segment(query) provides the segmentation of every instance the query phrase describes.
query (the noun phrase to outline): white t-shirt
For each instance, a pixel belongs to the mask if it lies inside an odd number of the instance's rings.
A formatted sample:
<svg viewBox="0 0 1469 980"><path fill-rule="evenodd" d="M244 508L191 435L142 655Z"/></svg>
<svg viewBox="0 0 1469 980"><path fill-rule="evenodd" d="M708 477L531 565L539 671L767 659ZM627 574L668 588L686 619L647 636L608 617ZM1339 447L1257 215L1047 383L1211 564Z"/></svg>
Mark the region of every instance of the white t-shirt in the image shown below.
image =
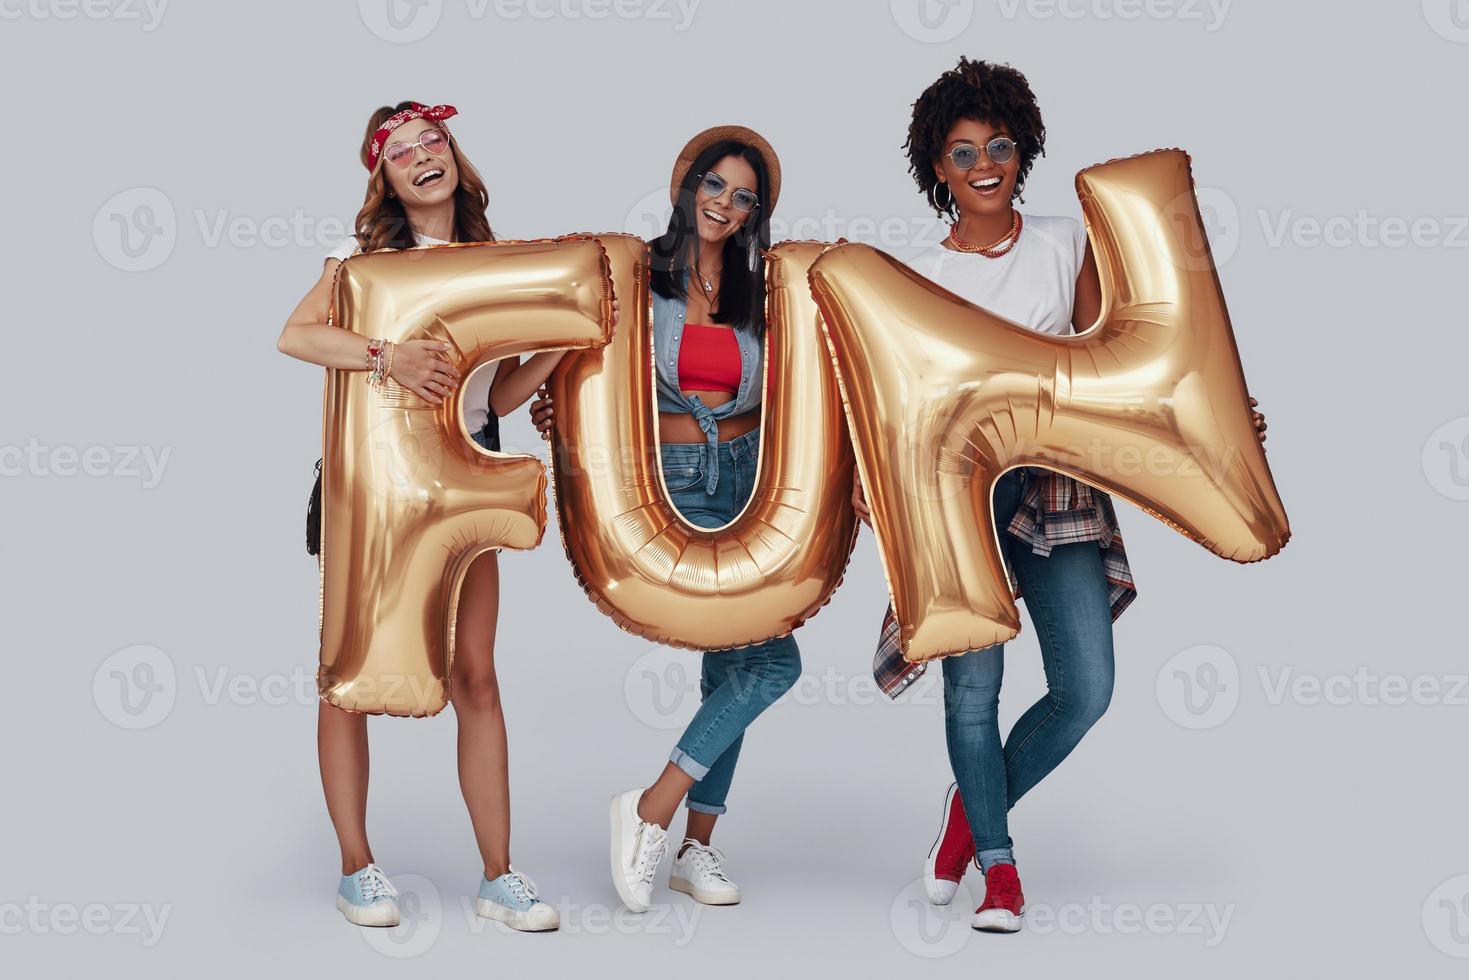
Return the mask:
<svg viewBox="0 0 1469 980"><path fill-rule="evenodd" d="M1016 323L1041 332L1060 335L1071 334L1076 283L1086 254L1087 236L1083 223L1070 217L1023 215L1021 238L1009 252L995 259L976 253L955 252L937 245L926 249L908 262L910 268L970 302Z"/></svg>
<svg viewBox="0 0 1469 980"><path fill-rule="evenodd" d="M359 244L357 238L349 235L331 251L327 254L326 258L342 261L359 251ZM437 245L448 244L446 241L423 235L416 235L417 246Z"/></svg>

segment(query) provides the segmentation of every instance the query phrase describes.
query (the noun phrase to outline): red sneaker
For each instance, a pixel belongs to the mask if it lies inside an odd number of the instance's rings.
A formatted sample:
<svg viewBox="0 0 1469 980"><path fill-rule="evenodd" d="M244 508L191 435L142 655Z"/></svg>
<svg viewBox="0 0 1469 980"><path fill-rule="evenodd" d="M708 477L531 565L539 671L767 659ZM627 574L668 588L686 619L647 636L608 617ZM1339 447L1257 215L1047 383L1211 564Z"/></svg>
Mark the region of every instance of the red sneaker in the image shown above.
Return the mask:
<svg viewBox="0 0 1469 980"><path fill-rule="evenodd" d="M1016 868L1009 864L994 864L986 875L986 892L984 901L976 911L972 921L972 927L977 930L992 932L1011 933L1019 931L1024 907L1024 899Z"/></svg>
<svg viewBox="0 0 1469 980"><path fill-rule="evenodd" d="M947 791L939 834L929 852L924 865L924 885L929 900L936 905L944 906L950 903L967 868L976 855L973 840L956 784L952 784Z"/></svg>

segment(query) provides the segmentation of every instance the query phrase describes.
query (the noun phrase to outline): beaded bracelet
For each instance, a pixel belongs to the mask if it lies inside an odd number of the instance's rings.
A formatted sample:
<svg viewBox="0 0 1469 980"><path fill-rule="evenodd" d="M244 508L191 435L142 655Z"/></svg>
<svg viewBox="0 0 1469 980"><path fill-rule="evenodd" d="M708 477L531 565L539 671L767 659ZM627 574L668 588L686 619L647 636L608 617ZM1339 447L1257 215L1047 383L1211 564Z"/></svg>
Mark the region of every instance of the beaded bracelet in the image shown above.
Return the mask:
<svg viewBox="0 0 1469 980"><path fill-rule="evenodd" d="M369 386L378 387L385 383L391 369L394 345L386 340L369 340L367 351L368 366L369 374L367 379Z"/></svg>

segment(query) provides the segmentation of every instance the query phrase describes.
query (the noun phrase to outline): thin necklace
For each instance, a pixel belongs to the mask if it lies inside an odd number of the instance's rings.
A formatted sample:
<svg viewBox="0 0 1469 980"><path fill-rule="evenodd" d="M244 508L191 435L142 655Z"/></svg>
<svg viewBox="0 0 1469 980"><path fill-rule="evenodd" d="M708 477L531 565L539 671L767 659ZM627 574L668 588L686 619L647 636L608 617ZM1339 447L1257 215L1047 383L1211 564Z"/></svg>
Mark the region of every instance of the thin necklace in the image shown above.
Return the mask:
<svg viewBox="0 0 1469 980"><path fill-rule="evenodd" d="M959 236L957 220L952 226L947 240L959 251L983 255L988 258L998 258L1008 253L1018 242L1023 226L1023 220L1020 212L1016 209L1013 213L1012 227L1004 236L989 246L978 246L965 241Z"/></svg>
<svg viewBox="0 0 1469 980"><path fill-rule="evenodd" d="M704 290L706 294L712 294L714 287L713 282L710 278L705 276L696 266L695 271L702 284Z"/></svg>

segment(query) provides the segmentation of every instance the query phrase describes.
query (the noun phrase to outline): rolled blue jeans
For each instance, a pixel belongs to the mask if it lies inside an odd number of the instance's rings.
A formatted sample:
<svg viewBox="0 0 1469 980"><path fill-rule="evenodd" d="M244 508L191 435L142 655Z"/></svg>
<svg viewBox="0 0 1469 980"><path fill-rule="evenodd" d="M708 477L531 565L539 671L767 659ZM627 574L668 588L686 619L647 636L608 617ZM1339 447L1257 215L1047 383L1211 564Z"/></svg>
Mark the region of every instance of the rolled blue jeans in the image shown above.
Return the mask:
<svg viewBox="0 0 1469 980"><path fill-rule="evenodd" d="M702 655L700 708L683 733L669 759L695 781L685 801L690 810L714 814L723 813L746 729L760 714L795 684L801 669L799 653L794 637L787 636L741 648L706 652ZM759 427L740 437L716 444L666 444L661 447L663 475L673 504L690 524L708 529L726 524L740 512L753 491L760 441ZM716 452L719 476L713 493L707 492L712 453Z"/></svg>
<svg viewBox="0 0 1469 980"><path fill-rule="evenodd" d="M1013 470L1001 478L994 495L994 514L1006 560L1017 576L1026 609L1038 639L1048 693L1024 712L1002 744L998 724L998 704L1004 669L1004 644L943 659L946 738L950 760L982 868L1013 861L1013 843L1008 832L1008 810L1060 763L1109 707L1114 677L1112 618L1101 550L1095 541L1054 546L1049 557L1036 556L1029 545L1004 531L1023 498L1024 470Z"/></svg>

